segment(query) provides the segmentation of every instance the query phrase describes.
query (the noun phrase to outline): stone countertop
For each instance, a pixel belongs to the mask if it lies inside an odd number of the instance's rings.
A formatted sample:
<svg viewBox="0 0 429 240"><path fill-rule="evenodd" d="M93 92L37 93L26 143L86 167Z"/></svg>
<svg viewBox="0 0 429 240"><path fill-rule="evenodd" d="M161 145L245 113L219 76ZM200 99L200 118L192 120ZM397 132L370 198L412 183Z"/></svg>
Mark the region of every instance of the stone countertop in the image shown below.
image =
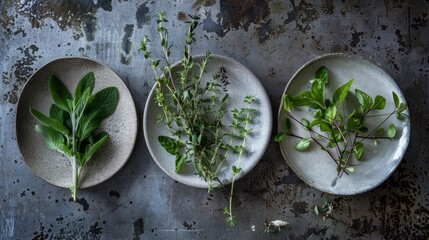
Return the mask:
<svg viewBox="0 0 429 240"><path fill-rule="evenodd" d="M429 1L347 1L325 0L312 1L250 0L143 1L129 0L64 0L54 1L32 0L1 0L0 5L0 70L1 74L0 137L0 239L259 239L429 239L429 185L428 181L429 133L428 75L429 69ZM180 59L184 37L186 15L195 13L201 15L201 23L197 30L197 42L192 51L196 54L207 51L233 58L251 69L266 88L271 101L275 119L283 91L293 73L306 62L318 56L333 52L342 52L363 57L378 65L390 74L402 90L410 107L412 130L410 144L402 163L387 181L372 191L354 196L337 196L325 194L334 204L333 217L324 221L313 213L313 206L321 202L322 192L308 186L289 169L282 157L278 144L272 141L258 165L247 175L236 183L234 206L239 219L238 227L230 228L224 223L223 207L227 203L228 194L220 189L209 194L205 190L186 186L171 179L155 163L147 150L142 131L142 115L149 91L154 84L153 75L138 50L140 41L146 35L157 40L154 30L157 14L160 10L168 13L170 35L174 41L172 52L173 59ZM31 74L49 61L62 56L86 56L107 64L123 79L133 95L139 118L139 131L134 151L126 166L110 179L94 187L80 190L79 202L71 202L69 190L53 186L36 177L26 165L18 150L15 131L15 113L20 93ZM282 233L264 233L264 220L287 220L290 224ZM275 120L273 130L278 128Z"/></svg>

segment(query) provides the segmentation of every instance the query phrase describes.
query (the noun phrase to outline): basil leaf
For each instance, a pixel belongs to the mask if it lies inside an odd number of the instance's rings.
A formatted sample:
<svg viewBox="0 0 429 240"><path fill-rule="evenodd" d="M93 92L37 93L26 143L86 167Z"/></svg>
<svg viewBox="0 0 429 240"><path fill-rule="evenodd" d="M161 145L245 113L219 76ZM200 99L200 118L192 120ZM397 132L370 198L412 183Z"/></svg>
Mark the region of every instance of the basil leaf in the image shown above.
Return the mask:
<svg viewBox="0 0 429 240"><path fill-rule="evenodd" d="M378 128L373 134L374 137L378 137L383 135L385 131L385 129L383 128Z"/></svg>
<svg viewBox="0 0 429 240"><path fill-rule="evenodd" d="M291 122L289 118L286 118L285 120L285 124L286 130L290 131L291 129Z"/></svg>
<svg viewBox="0 0 429 240"><path fill-rule="evenodd" d="M274 141L277 142L281 142L284 138L286 135L286 133L284 132L280 132L276 134L274 138Z"/></svg>
<svg viewBox="0 0 429 240"><path fill-rule="evenodd" d="M390 138L394 138L396 135L396 128L394 124L390 124L388 127L387 132L388 137Z"/></svg>
<svg viewBox="0 0 429 240"><path fill-rule="evenodd" d="M297 144L295 148L298 151L305 151L309 148L311 141L311 139L309 138L304 138L300 140Z"/></svg>
<svg viewBox="0 0 429 240"><path fill-rule="evenodd" d="M179 141L176 140L169 137L164 136L160 136L159 135L158 140L161 146L165 148L167 152L173 155L177 155L178 153L179 148L180 144Z"/></svg>
<svg viewBox="0 0 429 240"><path fill-rule="evenodd" d="M374 103L372 107L372 109L376 109L381 110L385 108L386 103L386 99L384 97L377 95L375 98Z"/></svg>
<svg viewBox="0 0 429 240"><path fill-rule="evenodd" d="M316 79L320 79L321 80L323 84L327 84L328 82L328 71L326 67L324 66L322 66L316 71L315 76Z"/></svg>
<svg viewBox="0 0 429 240"><path fill-rule="evenodd" d="M335 91L333 95L333 103L334 105L338 105L344 101L348 94L348 92L352 85L353 81L354 80L351 80L349 81L337 89Z"/></svg>
<svg viewBox="0 0 429 240"><path fill-rule="evenodd" d="M360 161L364 150L364 146L361 142L357 142L354 147L353 149L353 153L356 159Z"/></svg>
<svg viewBox="0 0 429 240"><path fill-rule="evenodd" d="M301 120L301 124L303 125L305 129L309 130L310 128L310 123L307 119L303 118Z"/></svg>
<svg viewBox="0 0 429 240"><path fill-rule="evenodd" d="M68 136L70 132L69 129L64 126L59 120L51 118L48 117L36 110L32 108L30 108L30 111L31 113L37 120L45 125L50 127L66 136Z"/></svg>
<svg viewBox="0 0 429 240"><path fill-rule="evenodd" d="M305 91L296 96L288 98L292 101L294 107L295 106L308 106L312 103L312 99L311 92L307 91Z"/></svg>
<svg viewBox="0 0 429 240"><path fill-rule="evenodd" d="M314 100L317 103L321 106L324 106L325 104L325 86L323 82L319 79L315 79L311 87L311 96Z"/></svg>
<svg viewBox="0 0 429 240"><path fill-rule="evenodd" d="M325 119L328 120L329 124L330 122L331 124L336 117L337 113L337 107L334 105L332 105L328 107L325 113Z"/></svg>
<svg viewBox="0 0 429 240"><path fill-rule="evenodd" d="M398 108L400 101L398 95L394 92L392 91L393 98L395 106L395 108Z"/></svg>
<svg viewBox="0 0 429 240"><path fill-rule="evenodd" d="M286 93L283 99L283 106L284 110L291 112L290 111L293 106L293 103L292 102L289 98L287 94Z"/></svg>
<svg viewBox="0 0 429 240"><path fill-rule="evenodd" d="M49 79L48 87L51 95L55 104L59 107L65 111L70 112L70 108L68 103L67 100L71 100L73 98L72 97L69 91L65 85L63 84L61 80L56 77L56 76L52 75Z"/></svg>
<svg viewBox="0 0 429 240"><path fill-rule="evenodd" d="M365 108L366 109L371 109L371 108L373 105L373 99L366 93L358 89L355 90L355 91L357 99L358 99L359 104Z"/></svg>
<svg viewBox="0 0 429 240"><path fill-rule="evenodd" d="M320 130L323 132L330 132L332 129L331 125L323 121L320 121L319 124Z"/></svg>

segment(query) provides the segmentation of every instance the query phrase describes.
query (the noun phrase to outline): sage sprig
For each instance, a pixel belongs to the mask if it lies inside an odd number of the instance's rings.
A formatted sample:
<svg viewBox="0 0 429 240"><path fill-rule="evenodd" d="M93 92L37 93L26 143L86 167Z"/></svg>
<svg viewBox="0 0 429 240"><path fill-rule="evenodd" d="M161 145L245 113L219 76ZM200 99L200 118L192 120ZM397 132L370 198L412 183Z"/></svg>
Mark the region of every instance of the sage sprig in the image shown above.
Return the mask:
<svg viewBox="0 0 429 240"><path fill-rule="evenodd" d="M277 133L274 140L280 142L287 136L293 137L298 139L295 149L298 151L307 151L312 144L316 144L321 150L326 152L335 164L338 172L338 176L331 185L336 186L336 180L341 177L343 173L348 174L355 171L355 164L350 164L353 159L361 162L364 151L364 146L363 141L368 140L373 140L375 146L379 140L390 140L396 136L396 127L392 122L388 127L386 132L383 126L388 119L394 115L401 120L405 120L408 116L404 113L407 108L405 103L400 102L398 95L392 91L392 95L395 107L390 112L384 113L378 113L386 107L386 99L382 96L378 95L374 98L361 90L355 88L355 95L358 105L349 113L342 111L345 107L343 105L353 84L353 80L348 81L334 91L332 98L326 97L326 88L328 85L328 69L323 66L316 70L314 79L310 81L311 86L309 91L304 91L295 96L284 95L283 100L283 108L286 112L287 116L284 123L283 122L285 131ZM313 119L308 120L304 118L299 121L294 115L292 110L297 107L308 107L313 110ZM292 124L292 120L304 128L310 135L305 137L295 134ZM370 121L379 121L375 128L370 130L365 122Z"/></svg>
<svg viewBox="0 0 429 240"><path fill-rule="evenodd" d="M97 133L96 131L103 120L113 114L116 109L119 98L119 94L117 88L113 87L109 87L101 90L93 95L91 95L94 87L95 77L92 71L83 77L79 82L73 96L61 80L55 76L52 75L49 79L48 87L54 103L50 106L49 117L31 107L30 112L38 122L35 128L37 132L42 134L48 147L65 155L69 158L72 169L72 183L70 189L75 202L77 198L77 190L80 184L80 179L82 171L88 162L106 141L109 135L104 131Z"/></svg>
<svg viewBox="0 0 429 240"><path fill-rule="evenodd" d="M230 226L236 226L237 220L232 211L232 200L234 188L234 183L241 170L240 163L246 150L246 138L252 130L251 125L255 110L251 107L254 100L253 96L246 96L244 100L245 108L228 110L229 96L228 89L229 81L228 72L223 65L206 81L207 67L212 57L208 50L201 61L194 61L191 54L191 45L196 42L194 31L197 27L199 18L195 16L189 16L187 37L183 55L179 65L173 67L170 60L170 50L172 46L169 41L168 31L164 24L168 22L166 18L166 13L162 12L158 16L156 31L159 33L162 52L162 58L153 58L149 48L149 40L146 36L141 43L140 49L154 71L156 84L155 90L155 101L162 111L157 117L158 122L164 123L171 136L158 136L158 142L167 152L175 157L175 170L179 175L184 164L193 164L196 172L207 184L210 193L216 184L223 186L222 179L219 179L219 174L226 160L230 159L231 154L238 154L238 158L231 168L232 178L229 200L229 206L225 207L226 221ZM233 121L230 125L226 127L227 117Z"/></svg>

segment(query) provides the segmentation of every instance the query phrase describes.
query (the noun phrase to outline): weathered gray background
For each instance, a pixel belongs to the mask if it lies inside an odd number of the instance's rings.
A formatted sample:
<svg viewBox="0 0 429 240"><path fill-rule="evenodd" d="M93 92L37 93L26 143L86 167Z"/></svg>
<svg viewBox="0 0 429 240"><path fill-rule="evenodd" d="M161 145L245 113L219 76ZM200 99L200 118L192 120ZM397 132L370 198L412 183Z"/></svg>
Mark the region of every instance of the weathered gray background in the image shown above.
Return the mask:
<svg viewBox="0 0 429 240"><path fill-rule="evenodd" d="M0 70L1 76L0 138L0 239L54 239L71 238L96 239L353 239L429 239L429 185L428 181L429 151L429 105L428 100L429 44L429 1L382 0L362 1L344 1L216 0L151 1L113 0L50 0L1 0L0 5ZM404 159L394 174L382 185L370 192L352 197L330 196L335 206L333 218L324 222L312 212L313 206L321 200L322 193L306 185L291 172L283 160L277 143L271 142L263 158L251 173L238 182L234 206L239 218L239 224L234 230L225 226L222 208L227 204L227 193L221 190L208 195L204 189L195 189L173 181L158 168L147 151L141 126L133 154L124 168L112 178L98 186L80 191L79 203L70 202L69 190L53 186L36 177L25 164L18 151L14 129L17 100L25 83L32 73L50 60L67 55L84 55L108 64L122 77L133 95L141 123L145 101L154 82L152 73L137 50L141 39L146 35L157 41L154 31L156 12L165 11L169 14L170 35L175 39L172 53L176 59L181 55L185 28L184 13L197 13L202 15L202 23L198 30L198 41L193 53L201 53L206 50L231 57L243 63L257 75L267 90L276 114L283 90L292 74L306 61L325 53L344 52L364 57L385 69L397 82L405 94L410 107L412 126L411 142ZM291 223L282 233L268 234L263 232L263 222L267 220L282 219Z"/></svg>

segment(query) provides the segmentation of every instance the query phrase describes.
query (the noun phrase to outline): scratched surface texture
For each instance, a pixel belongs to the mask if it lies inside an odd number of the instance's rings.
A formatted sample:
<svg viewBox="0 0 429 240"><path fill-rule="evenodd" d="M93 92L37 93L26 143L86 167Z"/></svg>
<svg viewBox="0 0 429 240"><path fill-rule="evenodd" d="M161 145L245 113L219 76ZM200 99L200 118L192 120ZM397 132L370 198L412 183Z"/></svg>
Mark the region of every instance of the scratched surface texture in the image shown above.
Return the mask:
<svg viewBox="0 0 429 240"><path fill-rule="evenodd" d="M317 1L243 0L152 1L122 0L63 0L53 1L31 0L0 0L0 71L1 77L0 98L0 239L266 239L429 239L429 233L429 96L428 76L429 68L429 1L386 0L354 1L321 0ZM227 193L221 189L208 195L205 189L192 188L174 181L160 170L149 154L144 139L141 125L144 106L149 92L154 83L152 74L137 49L144 34L157 41L154 28L158 11L168 12L170 35L174 41L172 53L174 59L179 59L183 47L186 13L196 13L202 16L193 53L202 53L207 50L236 59L254 72L267 90L276 116L282 92L293 73L306 62L317 56L333 52L343 52L361 56L380 66L394 78L404 93L410 106L412 129L410 145L400 166L386 182L369 193L346 197L329 195L334 205L333 218L323 221L313 213L313 206L321 201L322 193L304 184L285 164L277 144L272 141L258 165L245 177L237 182L234 207L240 221L236 228L229 228L224 223L223 208L227 203ZM33 72L49 61L59 57L80 55L94 58L109 65L120 75L132 93L139 116L140 128L134 151L126 166L110 179L97 186L81 190L79 202L71 202L69 190L53 186L36 177L25 164L18 150L14 128L17 102L24 85ZM290 222L289 227L280 233L270 234L264 233L263 221L281 219Z"/></svg>

